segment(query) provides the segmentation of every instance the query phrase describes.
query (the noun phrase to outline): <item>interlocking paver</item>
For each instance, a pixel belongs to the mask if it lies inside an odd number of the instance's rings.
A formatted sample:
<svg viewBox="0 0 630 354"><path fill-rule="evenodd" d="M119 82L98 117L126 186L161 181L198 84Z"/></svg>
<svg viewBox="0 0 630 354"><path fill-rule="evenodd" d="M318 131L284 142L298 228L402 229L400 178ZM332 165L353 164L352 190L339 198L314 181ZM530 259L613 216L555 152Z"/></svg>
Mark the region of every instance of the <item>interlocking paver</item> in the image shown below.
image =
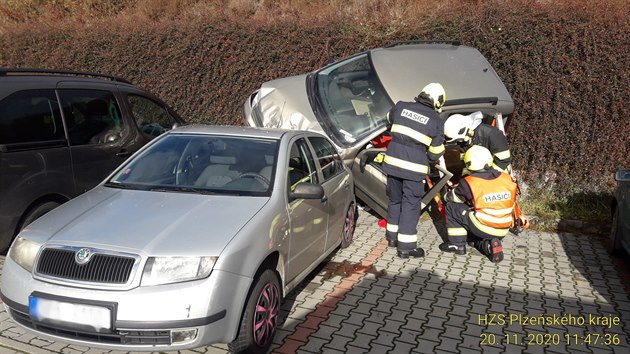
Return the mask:
<svg viewBox="0 0 630 354"><path fill-rule="evenodd" d="M289 295L280 312L281 324L271 350L276 353L545 353L629 353L630 349L627 339L630 335L630 301L627 280L618 273L619 263L608 256L598 239L591 236L565 233L547 233L527 230L519 237L508 236L504 242L506 257L502 263L495 265L471 247L465 257L442 253L436 248L442 240L436 230L444 230L442 222L423 217L419 225L420 244L428 251L426 258L402 260L382 240L384 231L376 226L377 218L361 211L353 245L334 254L329 263L321 267ZM0 309L0 353L59 353L112 353L116 352L54 342L28 334L9 320L6 311ZM619 317L619 324L609 328L591 324L550 324L526 325L518 321L490 325L479 320L479 316L489 314L508 316L573 316L577 318L608 315ZM616 345L566 343L566 338L575 335L583 339L587 334L616 335L620 343ZM546 346L528 343L528 337L538 335L560 336L561 344ZM226 345L214 345L180 353L227 353ZM490 335L496 336L497 343L482 346L482 338L488 340ZM0 275L4 258L0 256ZM513 341L506 345L506 338Z"/></svg>

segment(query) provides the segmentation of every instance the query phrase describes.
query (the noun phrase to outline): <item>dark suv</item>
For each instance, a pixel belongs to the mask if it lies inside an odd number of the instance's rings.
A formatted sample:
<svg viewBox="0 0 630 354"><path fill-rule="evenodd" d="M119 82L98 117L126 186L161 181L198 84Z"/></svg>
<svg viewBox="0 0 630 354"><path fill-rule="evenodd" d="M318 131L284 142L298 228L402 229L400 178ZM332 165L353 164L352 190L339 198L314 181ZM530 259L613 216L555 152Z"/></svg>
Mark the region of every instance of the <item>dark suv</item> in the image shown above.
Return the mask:
<svg viewBox="0 0 630 354"><path fill-rule="evenodd" d="M0 252L5 252L15 234L35 219L59 205L90 189L103 179L130 155L152 139L175 126L183 124L183 120L163 102L155 96L123 79L114 76L95 73L33 69L12 69L0 68Z"/></svg>

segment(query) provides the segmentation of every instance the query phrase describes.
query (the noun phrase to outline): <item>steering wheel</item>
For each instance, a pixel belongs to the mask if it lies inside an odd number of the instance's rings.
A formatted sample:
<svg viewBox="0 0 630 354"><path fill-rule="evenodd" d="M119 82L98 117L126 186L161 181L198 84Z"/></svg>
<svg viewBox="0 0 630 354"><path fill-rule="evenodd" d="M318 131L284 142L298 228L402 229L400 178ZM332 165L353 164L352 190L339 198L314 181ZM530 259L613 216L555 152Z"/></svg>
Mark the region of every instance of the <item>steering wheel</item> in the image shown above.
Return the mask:
<svg viewBox="0 0 630 354"><path fill-rule="evenodd" d="M264 185L265 188L268 188L270 184L270 181L265 177L257 173L253 172L247 172L240 175L239 178L252 178L260 182Z"/></svg>
<svg viewBox="0 0 630 354"><path fill-rule="evenodd" d="M182 156L179 160L176 169L176 185L188 184L191 177L191 172L195 166L193 162L193 156L191 153L189 146L187 146L182 154Z"/></svg>

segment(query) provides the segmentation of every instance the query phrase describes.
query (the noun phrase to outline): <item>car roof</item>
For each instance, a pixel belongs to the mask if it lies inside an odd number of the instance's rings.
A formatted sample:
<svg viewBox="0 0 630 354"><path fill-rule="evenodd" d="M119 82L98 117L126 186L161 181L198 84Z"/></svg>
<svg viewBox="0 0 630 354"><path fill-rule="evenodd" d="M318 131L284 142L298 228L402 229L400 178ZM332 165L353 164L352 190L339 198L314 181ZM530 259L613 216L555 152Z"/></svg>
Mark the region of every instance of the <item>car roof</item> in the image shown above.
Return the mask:
<svg viewBox="0 0 630 354"><path fill-rule="evenodd" d="M426 84L433 82L441 83L445 89L446 93L447 105L449 100L474 98L479 97L497 97L498 101L505 106L511 106L509 112L502 108L503 113L511 113L513 109L513 100L501 80L485 57L475 48L456 44L425 43L421 44L408 44L394 45L370 50L372 63L382 84L394 102L403 101L412 101Z"/></svg>
<svg viewBox="0 0 630 354"><path fill-rule="evenodd" d="M263 128L243 126L212 125L202 124L193 124L191 125L182 126L169 132L169 134L212 134L238 136L244 137L261 138L280 139L284 136L292 137L292 136L305 134L309 136L318 136L325 137L325 136L314 132L308 131L286 129L274 128Z"/></svg>
<svg viewBox="0 0 630 354"><path fill-rule="evenodd" d="M0 68L0 82L4 85L22 85L28 88L36 87L47 88L55 88L59 82L69 82L111 84L139 88L126 79L112 75L92 72L73 71L67 70L43 69L35 68L31 69L13 68Z"/></svg>

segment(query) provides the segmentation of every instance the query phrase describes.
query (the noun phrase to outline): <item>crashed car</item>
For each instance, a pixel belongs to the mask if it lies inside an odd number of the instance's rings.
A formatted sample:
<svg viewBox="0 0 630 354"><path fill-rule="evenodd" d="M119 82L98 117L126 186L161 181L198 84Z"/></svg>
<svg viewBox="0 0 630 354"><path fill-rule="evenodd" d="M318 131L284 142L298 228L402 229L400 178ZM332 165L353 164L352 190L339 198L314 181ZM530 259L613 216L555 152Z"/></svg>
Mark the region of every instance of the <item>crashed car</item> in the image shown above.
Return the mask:
<svg viewBox="0 0 630 354"><path fill-rule="evenodd" d="M479 110L484 116L484 123L500 125L506 129L514 109L514 102L500 78L487 60L477 49L454 42L413 41L394 43L385 47L372 49L341 60L310 73L266 82L246 99L244 106L245 121L247 125L261 127L277 127L317 131L328 135L339 150L344 162L351 168L355 178L356 197L382 217L386 216L388 200L386 193L386 177L377 159L370 162L362 169L360 162L364 154L385 149L389 138L386 127L388 112L397 101L413 101L423 86L431 82L439 82L445 87L447 100L440 115L444 120L453 114L470 114ZM422 201L423 209L453 175L461 174L462 166L459 148L455 144L446 146L445 168L437 164L431 173L432 188L427 191Z"/></svg>

